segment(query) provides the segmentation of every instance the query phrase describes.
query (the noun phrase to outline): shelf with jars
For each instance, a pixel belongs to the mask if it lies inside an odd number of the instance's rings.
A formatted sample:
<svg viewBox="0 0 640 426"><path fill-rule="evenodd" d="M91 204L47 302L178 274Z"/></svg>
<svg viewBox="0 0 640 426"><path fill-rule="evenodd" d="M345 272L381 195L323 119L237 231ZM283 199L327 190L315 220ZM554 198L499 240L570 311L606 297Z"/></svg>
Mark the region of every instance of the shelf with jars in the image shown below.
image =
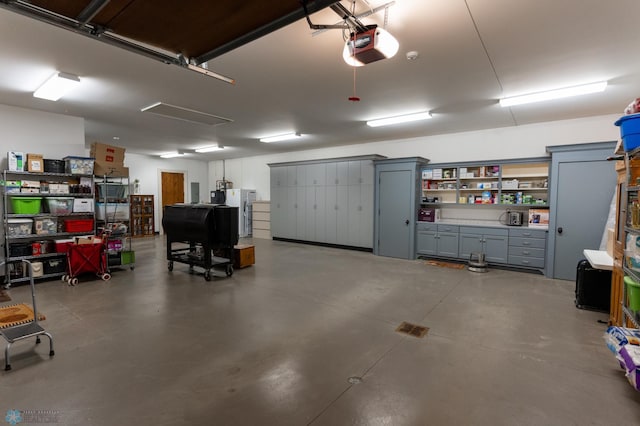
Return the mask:
<svg viewBox="0 0 640 426"><path fill-rule="evenodd" d="M549 160L545 158L481 163L461 163L457 165L447 164L430 164L422 170L422 204L491 205L504 205L516 207L548 207L548 188Z"/></svg>

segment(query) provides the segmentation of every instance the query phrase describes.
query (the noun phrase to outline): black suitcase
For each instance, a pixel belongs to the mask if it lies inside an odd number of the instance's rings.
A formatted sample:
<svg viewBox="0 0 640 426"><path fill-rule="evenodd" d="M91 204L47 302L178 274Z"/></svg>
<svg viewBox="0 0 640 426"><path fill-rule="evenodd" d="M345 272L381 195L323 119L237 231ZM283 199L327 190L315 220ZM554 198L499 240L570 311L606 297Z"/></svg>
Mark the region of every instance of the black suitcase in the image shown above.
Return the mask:
<svg viewBox="0 0 640 426"><path fill-rule="evenodd" d="M577 308L605 312L609 313L610 307L611 279L612 275L611 271L593 268L587 260L584 259L578 262L577 267L575 297L575 304Z"/></svg>

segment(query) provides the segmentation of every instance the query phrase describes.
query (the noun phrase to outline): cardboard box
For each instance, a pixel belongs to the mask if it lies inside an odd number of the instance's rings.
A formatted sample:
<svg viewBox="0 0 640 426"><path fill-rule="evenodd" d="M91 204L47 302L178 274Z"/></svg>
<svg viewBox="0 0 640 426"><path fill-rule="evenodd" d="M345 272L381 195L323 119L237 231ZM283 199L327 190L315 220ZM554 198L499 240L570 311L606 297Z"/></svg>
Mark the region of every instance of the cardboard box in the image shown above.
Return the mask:
<svg viewBox="0 0 640 426"><path fill-rule="evenodd" d="M37 154L27 153L27 171L34 172L44 172L44 168L43 155L41 154Z"/></svg>
<svg viewBox="0 0 640 426"><path fill-rule="evenodd" d="M96 162L100 162L106 164L117 166L123 166L125 154L125 148L118 147L98 142L94 142L91 146L90 152L91 157L95 158Z"/></svg>
<svg viewBox="0 0 640 426"><path fill-rule="evenodd" d="M529 209L529 215L528 226L535 228L541 228L548 229L549 223L549 209Z"/></svg>
<svg viewBox="0 0 640 426"><path fill-rule="evenodd" d="M40 181L22 180L21 183L21 187L26 188L40 188Z"/></svg>
<svg viewBox="0 0 640 426"><path fill-rule="evenodd" d="M85 237L75 237L74 240L75 244L81 245L82 244L98 244L102 242L102 240L101 239L94 236L87 236Z"/></svg>
<svg viewBox="0 0 640 426"><path fill-rule="evenodd" d="M8 151L8 171L24 171L24 164L25 156L23 152L13 151Z"/></svg>
<svg viewBox="0 0 640 426"><path fill-rule="evenodd" d="M94 165L94 175L98 176L119 177L128 177L129 173L128 167L113 165L115 164L100 162L96 161Z"/></svg>
<svg viewBox="0 0 640 426"><path fill-rule="evenodd" d="M235 245L234 248L234 268L242 268L250 266L255 264L255 250L253 245Z"/></svg>

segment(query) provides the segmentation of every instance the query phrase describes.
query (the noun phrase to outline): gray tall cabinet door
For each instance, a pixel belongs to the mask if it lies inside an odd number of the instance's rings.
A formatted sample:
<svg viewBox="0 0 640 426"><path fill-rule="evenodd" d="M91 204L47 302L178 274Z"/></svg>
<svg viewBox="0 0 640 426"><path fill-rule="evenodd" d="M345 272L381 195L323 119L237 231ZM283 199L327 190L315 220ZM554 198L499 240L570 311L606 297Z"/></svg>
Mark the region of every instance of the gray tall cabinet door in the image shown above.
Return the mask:
<svg viewBox="0 0 640 426"><path fill-rule="evenodd" d="M286 221L288 205L287 196L287 167L273 167L271 170L271 207L272 211L271 226L272 235L278 237L283 237L287 234L286 227Z"/></svg>
<svg viewBox="0 0 640 426"><path fill-rule="evenodd" d="M325 242L331 244L337 244L337 189L337 185L329 185L325 187Z"/></svg>
<svg viewBox="0 0 640 426"><path fill-rule="evenodd" d="M576 267L579 260L583 258L583 249L599 249L600 243L608 215L610 201L616 185L616 176L613 163L603 160L584 162L564 162L559 164L558 187L556 206L556 215L555 230L550 229L555 235L554 278L574 281L576 277Z"/></svg>
<svg viewBox="0 0 640 426"><path fill-rule="evenodd" d="M362 213L361 190L361 185L350 185L347 187L348 199L348 220L347 229L348 235L347 237L348 245L357 246L360 241L359 234L360 236L360 226Z"/></svg>
<svg viewBox="0 0 640 426"><path fill-rule="evenodd" d="M412 231L410 218L413 214L411 206L413 172L406 170L384 171L379 173L379 186L378 190L380 207L379 212L379 239L378 254L382 256L410 259L415 256L411 252L410 235Z"/></svg>
<svg viewBox="0 0 640 426"><path fill-rule="evenodd" d="M549 182L549 191L550 209L546 251L545 275L552 278L575 281L577 264L583 257L583 249L598 249L604 232L611 202L616 190L616 175L614 164L606 160L615 149L616 141L605 142L549 146L546 151L551 153L551 162Z"/></svg>
<svg viewBox="0 0 640 426"><path fill-rule="evenodd" d="M349 245L348 232L348 219L349 221L348 211L349 200L348 193L348 186L336 186L337 194L336 210L337 234L336 243L340 245Z"/></svg>
<svg viewBox="0 0 640 426"><path fill-rule="evenodd" d="M295 238L302 240L308 239L307 234L306 223L308 216L306 205L306 188L302 186L295 187L296 199L295 210L296 208L296 217L295 222L296 230L296 234Z"/></svg>
<svg viewBox="0 0 640 426"><path fill-rule="evenodd" d="M324 186L307 186L305 190L306 192L306 212L305 225L306 231L305 235L306 239L310 241L325 242L326 238L326 190Z"/></svg>
<svg viewBox="0 0 640 426"><path fill-rule="evenodd" d="M361 207L362 205L359 226L360 227L358 239L359 239L357 246L362 247L373 247L374 221L374 188L373 184L363 184L361 187Z"/></svg>
<svg viewBox="0 0 640 426"><path fill-rule="evenodd" d="M283 237L295 239L297 235L297 222L298 200L297 186L286 186L286 207L284 211L285 215L284 225L282 234Z"/></svg>

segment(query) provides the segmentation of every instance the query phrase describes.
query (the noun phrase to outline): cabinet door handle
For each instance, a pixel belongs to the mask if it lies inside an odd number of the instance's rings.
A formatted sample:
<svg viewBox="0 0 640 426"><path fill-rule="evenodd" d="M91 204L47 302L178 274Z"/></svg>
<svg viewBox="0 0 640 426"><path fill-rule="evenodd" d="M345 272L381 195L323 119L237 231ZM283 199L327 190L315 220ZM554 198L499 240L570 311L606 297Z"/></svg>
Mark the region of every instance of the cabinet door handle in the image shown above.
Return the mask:
<svg viewBox="0 0 640 426"><path fill-rule="evenodd" d="M527 246L531 244L530 242L526 241L525 242L524 240L523 245Z"/></svg>
<svg viewBox="0 0 640 426"><path fill-rule="evenodd" d="M523 251L523 255L530 255L530 252L528 251Z"/></svg>
<svg viewBox="0 0 640 426"><path fill-rule="evenodd" d="M524 264L528 264L531 263L527 260L523 260L522 263Z"/></svg>
<svg viewBox="0 0 640 426"><path fill-rule="evenodd" d="M531 236L531 233L529 232L525 232L524 231L523 236Z"/></svg>

